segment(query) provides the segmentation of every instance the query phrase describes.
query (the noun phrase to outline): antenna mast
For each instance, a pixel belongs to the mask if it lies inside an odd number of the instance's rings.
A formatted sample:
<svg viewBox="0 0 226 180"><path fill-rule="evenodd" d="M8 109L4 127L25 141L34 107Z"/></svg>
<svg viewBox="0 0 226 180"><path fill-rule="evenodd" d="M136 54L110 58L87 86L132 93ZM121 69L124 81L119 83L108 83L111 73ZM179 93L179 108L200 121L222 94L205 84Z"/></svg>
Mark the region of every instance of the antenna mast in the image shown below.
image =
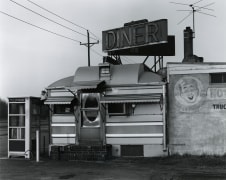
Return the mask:
<svg viewBox="0 0 226 180"><path fill-rule="evenodd" d="M190 13L187 16L180 21L179 22L178 24L182 23L185 20L192 14L193 18L193 38L195 38L195 14L196 12L202 14L214 17L217 17L214 15L202 12L201 10L205 10L214 11L213 9L207 8L209 6L214 4L214 2L211 3L203 6L197 6L196 4L200 3L200 2L204 0L200 0L192 4L188 4L175 2L169 2L171 3L181 5L189 6L192 9L190 10L176 10L179 11L187 11Z"/></svg>
<svg viewBox="0 0 226 180"><path fill-rule="evenodd" d="M195 38L195 9L192 3L190 6L192 8L193 20L193 38Z"/></svg>

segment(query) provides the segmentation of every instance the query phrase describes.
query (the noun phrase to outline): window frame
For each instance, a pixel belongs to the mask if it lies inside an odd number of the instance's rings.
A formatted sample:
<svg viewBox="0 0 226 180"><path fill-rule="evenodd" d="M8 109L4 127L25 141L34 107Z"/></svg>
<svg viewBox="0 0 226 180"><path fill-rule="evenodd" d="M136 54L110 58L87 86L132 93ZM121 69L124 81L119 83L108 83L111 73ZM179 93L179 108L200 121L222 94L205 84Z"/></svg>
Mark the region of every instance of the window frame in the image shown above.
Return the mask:
<svg viewBox="0 0 226 180"><path fill-rule="evenodd" d="M222 72L218 73L210 73L209 76L209 80L210 84L215 85L226 84L226 72ZM220 75L220 79L221 78L219 82L214 82L213 80L214 76L213 78L214 75Z"/></svg>
<svg viewBox="0 0 226 180"><path fill-rule="evenodd" d="M72 115L74 111L72 103L70 104L54 104L53 107L53 114L56 115ZM63 107L64 105L64 111L66 108L70 108L70 111L68 112L63 111L65 112L61 111L63 112L56 111L57 109L57 108L56 106L60 106L58 107L62 106Z"/></svg>
<svg viewBox="0 0 226 180"><path fill-rule="evenodd" d="M127 114L127 108L126 103L112 103L108 103L107 112L108 110L108 115L111 116L126 116ZM122 104L123 106L123 112L119 112L113 113L109 112L109 105L112 104L110 105L115 105Z"/></svg>

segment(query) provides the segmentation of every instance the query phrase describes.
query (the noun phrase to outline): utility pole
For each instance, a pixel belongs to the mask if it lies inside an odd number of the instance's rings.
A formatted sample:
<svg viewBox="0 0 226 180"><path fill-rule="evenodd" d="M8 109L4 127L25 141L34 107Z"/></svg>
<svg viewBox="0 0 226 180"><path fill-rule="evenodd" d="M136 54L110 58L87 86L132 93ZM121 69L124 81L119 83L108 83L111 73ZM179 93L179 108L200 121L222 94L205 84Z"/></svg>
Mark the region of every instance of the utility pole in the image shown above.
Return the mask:
<svg viewBox="0 0 226 180"><path fill-rule="evenodd" d="M88 66L90 66L90 46L91 48L94 44L98 44L99 42L99 41L92 43L90 43L90 39L89 30L87 30L87 43L81 43L80 41L80 45L85 45L87 47L88 51Z"/></svg>

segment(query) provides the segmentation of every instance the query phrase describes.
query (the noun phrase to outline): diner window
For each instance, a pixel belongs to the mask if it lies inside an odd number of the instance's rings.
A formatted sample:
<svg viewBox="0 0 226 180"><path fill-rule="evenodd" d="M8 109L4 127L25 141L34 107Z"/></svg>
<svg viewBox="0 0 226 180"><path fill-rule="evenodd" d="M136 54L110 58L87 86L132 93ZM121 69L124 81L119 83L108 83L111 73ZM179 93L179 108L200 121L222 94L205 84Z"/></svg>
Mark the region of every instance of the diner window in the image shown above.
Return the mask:
<svg viewBox="0 0 226 180"><path fill-rule="evenodd" d="M71 104L56 104L58 105L54 105L54 114L72 114L73 112L73 105Z"/></svg>
<svg viewBox="0 0 226 180"><path fill-rule="evenodd" d="M210 82L211 84L226 83L226 73L211 73L210 76Z"/></svg>
<svg viewBox="0 0 226 180"><path fill-rule="evenodd" d="M125 115L126 115L126 104L122 103L112 103L108 104L108 113L110 116Z"/></svg>

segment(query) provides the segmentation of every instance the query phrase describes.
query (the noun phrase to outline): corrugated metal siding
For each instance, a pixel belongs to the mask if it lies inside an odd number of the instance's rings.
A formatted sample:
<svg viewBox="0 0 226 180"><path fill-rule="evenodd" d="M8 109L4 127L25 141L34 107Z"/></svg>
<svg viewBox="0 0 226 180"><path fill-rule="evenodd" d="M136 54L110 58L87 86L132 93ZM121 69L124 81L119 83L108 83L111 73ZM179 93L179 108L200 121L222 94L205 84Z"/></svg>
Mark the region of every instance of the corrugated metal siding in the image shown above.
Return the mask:
<svg viewBox="0 0 226 180"><path fill-rule="evenodd" d="M65 144L75 143L76 136L76 132L75 117L72 115L52 115L51 130L51 132L52 144L58 144L56 143Z"/></svg>
<svg viewBox="0 0 226 180"><path fill-rule="evenodd" d="M59 115L52 115L52 123L75 123L75 117L72 115L61 115L63 116Z"/></svg>
<svg viewBox="0 0 226 180"><path fill-rule="evenodd" d="M75 138L52 138L52 144L74 144L75 142Z"/></svg>
<svg viewBox="0 0 226 180"><path fill-rule="evenodd" d="M150 103L152 104L139 104L136 112L136 107L134 113L129 116L114 116L108 117L107 115L106 126L106 139L107 143L118 144L129 144L133 145L134 144L163 144L163 136L164 138L163 131L163 115L159 104L154 104Z"/></svg>
<svg viewBox="0 0 226 180"><path fill-rule="evenodd" d="M106 140L107 144L118 145L127 145L129 144L134 145L138 145L151 144L155 145L154 144L160 145L158 144L163 144L163 138L159 137L161 138L107 138Z"/></svg>
<svg viewBox="0 0 226 180"><path fill-rule="evenodd" d="M149 125L137 126L139 125L133 126L122 126L118 125L120 126L107 126L106 130L107 132L107 134L153 134L160 133L162 134L163 132L162 125L157 125L159 126L153 125Z"/></svg>
<svg viewBox="0 0 226 180"><path fill-rule="evenodd" d="M129 116L114 116L108 117L107 116L106 121L110 123L110 122L115 123L120 122L118 123L123 122L121 123L126 122L162 122L162 115L160 114L153 115L147 114L140 114L138 119L137 115L131 116L127 117Z"/></svg>

